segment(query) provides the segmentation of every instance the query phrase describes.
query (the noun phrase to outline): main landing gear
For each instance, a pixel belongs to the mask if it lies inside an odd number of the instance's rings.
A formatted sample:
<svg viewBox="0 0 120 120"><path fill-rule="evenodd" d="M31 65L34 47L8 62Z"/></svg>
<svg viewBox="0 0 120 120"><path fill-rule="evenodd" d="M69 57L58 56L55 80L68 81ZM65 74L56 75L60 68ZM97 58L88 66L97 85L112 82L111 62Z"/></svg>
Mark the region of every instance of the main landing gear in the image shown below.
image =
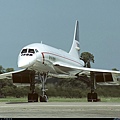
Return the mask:
<svg viewBox="0 0 120 120"><path fill-rule="evenodd" d="M46 94L45 84L47 77L47 73L44 73L40 74L39 72L38 77L38 79L41 80L42 86L42 90L41 88L42 95L40 95L40 100L39 98L40 102L47 102L48 100L48 98ZM28 102L38 102L38 95L39 94L35 93L35 79L34 81L35 77L35 73L30 79L30 87L31 93L28 94Z"/></svg>
<svg viewBox="0 0 120 120"><path fill-rule="evenodd" d="M90 76L91 81L90 79L91 83L91 92L87 94L87 98L88 102L96 102L101 100L97 98L99 97L98 96L96 92L95 94L96 84L94 72L90 72L90 74L91 78Z"/></svg>

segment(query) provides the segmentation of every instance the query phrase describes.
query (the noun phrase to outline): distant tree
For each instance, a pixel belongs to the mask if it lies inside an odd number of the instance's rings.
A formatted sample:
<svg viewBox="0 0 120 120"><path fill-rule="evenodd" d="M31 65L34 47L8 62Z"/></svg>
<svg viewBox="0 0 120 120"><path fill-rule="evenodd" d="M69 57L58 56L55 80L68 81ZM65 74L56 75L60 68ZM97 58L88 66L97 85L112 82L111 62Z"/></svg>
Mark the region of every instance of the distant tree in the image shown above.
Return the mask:
<svg viewBox="0 0 120 120"><path fill-rule="evenodd" d="M8 72L14 71L14 68L8 68L6 69L1 66L3 65L0 65L0 74Z"/></svg>
<svg viewBox="0 0 120 120"><path fill-rule="evenodd" d="M9 90L13 90L14 89L14 86L12 82L12 79L3 79L1 80L0 81L0 97L8 95L12 95L12 93L8 94L10 93L7 94L6 92L10 91ZM1 66L0 67L0 74L13 71L15 70L12 68L8 68L6 69ZM4 92L4 90L5 90L5 91ZM12 88L13 88L13 89L12 89Z"/></svg>
<svg viewBox="0 0 120 120"><path fill-rule="evenodd" d="M94 64L94 58L93 54L92 54L88 52L83 52L82 54L81 52L80 59L84 61L85 65L85 67L91 68L91 66L90 62L93 62Z"/></svg>
<svg viewBox="0 0 120 120"><path fill-rule="evenodd" d="M14 71L14 68L8 68L7 67L6 72L10 72Z"/></svg>
<svg viewBox="0 0 120 120"><path fill-rule="evenodd" d="M115 68L114 68L111 70L118 71L120 70L118 70Z"/></svg>
<svg viewBox="0 0 120 120"><path fill-rule="evenodd" d="M5 86L12 86L13 85L12 80L13 79L8 79L4 78L6 79L0 80L0 88L3 88ZM14 69L13 68L9 68L5 69L1 66L0 65L1 71L1 73L4 73L14 71Z"/></svg>
<svg viewBox="0 0 120 120"><path fill-rule="evenodd" d="M12 96L13 95L15 91L13 87L11 86L6 86L1 89L2 93L5 97L8 96Z"/></svg>
<svg viewBox="0 0 120 120"><path fill-rule="evenodd" d="M4 73L5 71L5 70L0 64L0 74Z"/></svg>
<svg viewBox="0 0 120 120"><path fill-rule="evenodd" d="M0 80L0 98L2 95L1 89L3 85L2 84L2 80ZM4 69L0 64L0 74L4 73Z"/></svg>

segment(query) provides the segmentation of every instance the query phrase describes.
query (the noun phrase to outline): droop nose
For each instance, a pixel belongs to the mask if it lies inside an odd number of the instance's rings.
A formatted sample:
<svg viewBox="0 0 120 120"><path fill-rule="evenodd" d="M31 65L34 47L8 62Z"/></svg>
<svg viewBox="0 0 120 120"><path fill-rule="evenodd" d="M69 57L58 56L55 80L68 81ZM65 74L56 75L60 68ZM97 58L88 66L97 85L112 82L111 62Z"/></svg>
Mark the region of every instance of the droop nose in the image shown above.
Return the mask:
<svg viewBox="0 0 120 120"><path fill-rule="evenodd" d="M18 62L18 67L21 68L26 68L30 66L30 63L29 62L25 60L22 60Z"/></svg>
<svg viewBox="0 0 120 120"><path fill-rule="evenodd" d="M33 56L19 56L18 63L18 67L21 68L27 68L33 65L34 64L36 60L36 56L35 55Z"/></svg>

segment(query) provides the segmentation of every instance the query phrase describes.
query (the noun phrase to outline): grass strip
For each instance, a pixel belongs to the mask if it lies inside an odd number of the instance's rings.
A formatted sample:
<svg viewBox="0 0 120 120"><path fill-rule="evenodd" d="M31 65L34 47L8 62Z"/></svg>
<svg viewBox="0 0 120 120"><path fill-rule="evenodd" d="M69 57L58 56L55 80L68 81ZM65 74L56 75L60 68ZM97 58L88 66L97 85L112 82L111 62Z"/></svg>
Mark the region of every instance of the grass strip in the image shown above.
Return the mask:
<svg viewBox="0 0 120 120"><path fill-rule="evenodd" d="M87 102L87 98L71 98L57 97L49 97L48 102ZM0 102L27 102L28 98L27 100L27 97L15 98L17 97L7 97L5 98L0 98ZM120 97L99 97L102 103L103 102L120 102Z"/></svg>

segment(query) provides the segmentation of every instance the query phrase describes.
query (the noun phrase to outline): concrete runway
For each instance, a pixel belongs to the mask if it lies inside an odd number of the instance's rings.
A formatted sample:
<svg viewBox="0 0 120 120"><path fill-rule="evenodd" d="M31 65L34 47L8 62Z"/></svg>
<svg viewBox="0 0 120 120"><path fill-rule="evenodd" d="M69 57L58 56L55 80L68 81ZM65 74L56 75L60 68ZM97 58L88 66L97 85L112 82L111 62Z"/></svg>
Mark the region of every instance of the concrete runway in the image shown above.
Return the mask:
<svg viewBox="0 0 120 120"><path fill-rule="evenodd" d="M120 118L120 103L112 102L38 102L30 103L20 102L22 103L16 102L17 103L9 102L11 103L5 102L0 102L0 118Z"/></svg>

